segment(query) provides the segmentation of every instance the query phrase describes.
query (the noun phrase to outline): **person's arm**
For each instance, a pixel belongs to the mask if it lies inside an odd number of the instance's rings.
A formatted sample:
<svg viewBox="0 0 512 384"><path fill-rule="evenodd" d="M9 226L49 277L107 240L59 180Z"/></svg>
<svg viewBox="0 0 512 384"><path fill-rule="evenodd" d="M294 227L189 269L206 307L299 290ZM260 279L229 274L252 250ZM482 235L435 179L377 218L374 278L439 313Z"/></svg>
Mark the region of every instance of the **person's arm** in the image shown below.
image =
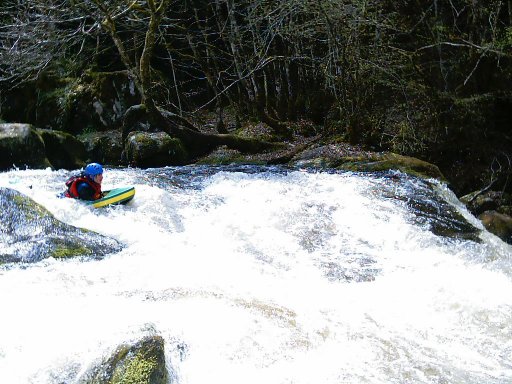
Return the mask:
<svg viewBox="0 0 512 384"><path fill-rule="evenodd" d="M77 190L79 198L79 199L92 201L94 198L95 191L94 190L88 183L84 182L80 182L77 186Z"/></svg>

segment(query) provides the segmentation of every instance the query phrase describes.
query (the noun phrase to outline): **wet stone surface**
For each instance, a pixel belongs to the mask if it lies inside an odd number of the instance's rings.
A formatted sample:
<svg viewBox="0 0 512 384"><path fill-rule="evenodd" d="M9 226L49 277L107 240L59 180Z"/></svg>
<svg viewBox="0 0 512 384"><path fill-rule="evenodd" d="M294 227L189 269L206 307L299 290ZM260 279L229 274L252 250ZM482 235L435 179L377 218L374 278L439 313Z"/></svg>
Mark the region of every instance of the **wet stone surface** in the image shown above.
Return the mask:
<svg viewBox="0 0 512 384"><path fill-rule="evenodd" d="M121 250L122 246L118 241L88 230L68 225L58 220L45 208L28 197L15 190L7 188L0 188L0 210L2 214L0 218L0 264L13 263L33 263L49 257L58 258L81 257L100 259L107 255Z"/></svg>
<svg viewBox="0 0 512 384"><path fill-rule="evenodd" d="M452 205L446 201L440 196L433 183L422 179L402 174L399 175L390 173L384 176L390 180L382 195L389 198L396 199L404 202L412 213L411 220L416 224L427 227L435 235L449 238L469 240L477 242L480 242L479 235L481 231L472 224ZM395 182L400 187L392 187Z"/></svg>

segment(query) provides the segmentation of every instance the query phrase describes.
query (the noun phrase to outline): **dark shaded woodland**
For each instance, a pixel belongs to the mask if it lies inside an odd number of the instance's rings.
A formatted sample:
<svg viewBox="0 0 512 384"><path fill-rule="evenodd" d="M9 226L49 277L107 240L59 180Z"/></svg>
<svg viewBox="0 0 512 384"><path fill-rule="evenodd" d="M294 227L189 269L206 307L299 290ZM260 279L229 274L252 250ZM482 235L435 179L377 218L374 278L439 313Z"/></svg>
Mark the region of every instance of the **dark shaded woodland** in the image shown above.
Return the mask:
<svg viewBox="0 0 512 384"><path fill-rule="evenodd" d="M194 154L202 155L220 145L264 150L270 143L236 135L236 130L247 122L262 122L272 131L272 142L291 140L305 120L325 141L344 141L374 150L389 150L436 163L448 178L459 180L455 191L460 194L490 185L509 190L508 177L511 171L512 137L510 126L512 119L512 1L508 0L314 0L273 1L269 0L111 0L3 0L0 13L0 118L6 122L23 122L76 134L105 127L86 117L83 106L109 94L98 79L108 76L134 85L119 107L120 116L114 126L125 134L139 123L144 122L181 140ZM205 114L215 117L215 132L204 133L199 117Z"/></svg>

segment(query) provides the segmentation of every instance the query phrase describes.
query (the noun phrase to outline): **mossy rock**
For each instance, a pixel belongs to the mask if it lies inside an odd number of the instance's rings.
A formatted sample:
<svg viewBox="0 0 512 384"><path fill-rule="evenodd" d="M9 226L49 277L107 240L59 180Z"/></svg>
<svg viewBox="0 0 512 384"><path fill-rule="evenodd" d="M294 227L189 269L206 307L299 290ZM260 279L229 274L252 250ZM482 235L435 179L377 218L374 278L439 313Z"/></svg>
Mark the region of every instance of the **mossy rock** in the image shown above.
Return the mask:
<svg viewBox="0 0 512 384"><path fill-rule="evenodd" d="M373 172L377 171L396 170L415 176L426 178L433 178L441 180L446 180L437 166L422 160L413 157L405 156L389 152L384 153L375 153L368 157L366 156L360 156L353 158L344 159L336 168L356 171Z"/></svg>
<svg viewBox="0 0 512 384"><path fill-rule="evenodd" d="M86 158L86 152L84 144L73 136L65 132L45 129L37 129L38 132L44 140L46 151L46 155L54 169L65 169L69 170L81 168L85 165Z"/></svg>
<svg viewBox="0 0 512 384"><path fill-rule="evenodd" d="M29 124L0 124L0 170L10 169L14 166L19 167L43 168L52 166L46 156L46 150L44 141L33 126Z"/></svg>
<svg viewBox="0 0 512 384"><path fill-rule="evenodd" d="M85 132L89 126L97 131L101 131L119 127L125 112L128 107L138 102L135 86L132 80L130 80L125 71L109 72L100 72L86 71L73 90L76 93L74 105L75 112L69 120L68 129L72 129L76 132Z"/></svg>
<svg viewBox="0 0 512 384"><path fill-rule="evenodd" d="M89 130L101 131L119 127L127 108L141 101L133 81L129 77L126 71L96 72L86 69L77 77L66 77L51 71L43 71L34 82L26 82L21 86L11 90L3 89L5 96L2 100L2 113L5 120L9 121L26 121L38 126L76 134Z"/></svg>
<svg viewBox="0 0 512 384"><path fill-rule="evenodd" d="M2 214L0 218L0 264L9 263L27 263L36 262L49 257L60 259L74 257L84 257L98 259L122 249L122 245L115 240L88 230L68 225L58 220L44 207L26 196L15 190L0 187L0 210Z"/></svg>
<svg viewBox="0 0 512 384"><path fill-rule="evenodd" d="M124 165L122 158L122 154L123 150L121 132L118 130L108 130L110 131L85 133L77 137L85 147L88 161L111 165Z"/></svg>
<svg viewBox="0 0 512 384"><path fill-rule="evenodd" d="M89 130L100 131L118 127L127 108L139 100L133 81L128 78L126 71L108 72L95 72L87 70L78 78L55 78L51 76L42 76L36 86L39 96L37 108L37 120L40 126L48 127L76 134Z"/></svg>
<svg viewBox="0 0 512 384"><path fill-rule="evenodd" d="M188 159L188 154L181 140L174 138L163 132L144 132L138 131L129 133L125 147L126 160L132 165L144 168L153 167L158 167L172 165L182 165L187 163Z"/></svg>
<svg viewBox="0 0 512 384"><path fill-rule="evenodd" d="M132 345L127 344L123 344L116 349L111 356L87 372L78 381L79 384L167 384L168 375L165 364L164 341L162 337L158 336L149 336Z"/></svg>
<svg viewBox="0 0 512 384"><path fill-rule="evenodd" d="M391 170L397 170L415 176L425 178L434 178L445 181L445 179L438 167L435 165L416 158L401 155L390 152L371 152L343 144L331 144L307 150L299 154L292 159L293 164L300 167L329 168L352 171L363 172L373 172Z"/></svg>
<svg viewBox="0 0 512 384"><path fill-rule="evenodd" d="M33 120L38 126L60 130L64 129L68 124L70 118L76 113L74 107L78 93L75 89L79 79L70 77L61 77L45 74L40 76L36 83L34 92L37 92L37 101L34 112L37 120Z"/></svg>
<svg viewBox="0 0 512 384"><path fill-rule="evenodd" d="M226 145L218 148L206 156L197 161L196 164L203 165L219 165L242 164L249 164L262 165L266 163L263 161L252 160L250 156L246 156L242 154L236 150L227 148Z"/></svg>

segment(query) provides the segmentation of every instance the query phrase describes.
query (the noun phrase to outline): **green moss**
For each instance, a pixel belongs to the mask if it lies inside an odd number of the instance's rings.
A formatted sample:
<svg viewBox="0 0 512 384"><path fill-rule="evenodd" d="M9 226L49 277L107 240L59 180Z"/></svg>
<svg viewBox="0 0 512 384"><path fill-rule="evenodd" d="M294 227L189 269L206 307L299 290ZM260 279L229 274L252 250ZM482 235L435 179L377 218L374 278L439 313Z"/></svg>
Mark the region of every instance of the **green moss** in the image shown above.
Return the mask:
<svg viewBox="0 0 512 384"><path fill-rule="evenodd" d="M13 195L12 198L16 205L18 206L22 206L26 204L28 200L28 199L21 195Z"/></svg>
<svg viewBox="0 0 512 384"><path fill-rule="evenodd" d="M344 157L340 162L335 165L336 168L345 170L363 172L374 172L385 171L393 169L415 176L423 178L436 178L444 181L444 177L437 166L415 158L404 156L393 153L380 153L368 157L364 156Z"/></svg>
<svg viewBox="0 0 512 384"><path fill-rule="evenodd" d="M138 353L121 368L115 370L114 374L109 384L139 384L150 383L152 374L158 367L158 363L155 357L144 357L142 353Z"/></svg>
<svg viewBox="0 0 512 384"><path fill-rule="evenodd" d="M74 246L58 245L50 254L49 256L58 259L62 259L79 255L86 255L91 254L91 250L83 246Z"/></svg>
<svg viewBox="0 0 512 384"><path fill-rule="evenodd" d="M365 162L349 162L345 163L337 168L350 171L369 172L376 172L385 171L393 169L396 169L413 176L422 177L427 177L424 173L420 172L408 167L404 166L399 166L393 162L387 161L380 161L371 163Z"/></svg>
<svg viewBox="0 0 512 384"><path fill-rule="evenodd" d="M188 154L181 140L171 137L165 133L132 132L129 137L126 149L127 156L130 162L142 167L172 165L180 165L186 163L188 158Z"/></svg>
<svg viewBox="0 0 512 384"><path fill-rule="evenodd" d="M133 136L133 140L138 144L140 144L146 147L151 148L156 146L155 139L149 135L147 135L142 133L138 133Z"/></svg>
<svg viewBox="0 0 512 384"><path fill-rule="evenodd" d="M134 345L123 345L119 346L111 357L100 365L94 368L90 375L86 375L79 383L84 384L162 384L167 383L167 371L165 367L163 340L160 336L155 337L148 337Z"/></svg>
<svg viewBox="0 0 512 384"><path fill-rule="evenodd" d="M67 80L70 82L62 84L63 85L59 87L51 88L51 90L45 92L41 92L39 96L39 103L42 104L52 102L56 103L63 112L69 104L69 97L73 95L72 91L76 81Z"/></svg>
<svg viewBox="0 0 512 384"><path fill-rule="evenodd" d="M72 112L75 105L84 91L84 87L79 83L79 79L75 78L64 78L56 80L56 84L51 84L55 79L48 80L49 84L40 84L39 88L40 90L37 101L39 113L46 114L50 114L54 115L56 123L61 126Z"/></svg>
<svg viewBox="0 0 512 384"><path fill-rule="evenodd" d="M97 131L96 127L95 127L91 124L89 124L83 128L81 135L87 135L93 133Z"/></svg>
<svg viewBox="0 0 512 384"><path fill-rule="evenodd" d="M12 197L14 202L17 206L19 212L22 212L27 220L32 221L37 219L41 219L47 216L51 215L47 209L28 198L22 195L13 195Z"/></svg>

